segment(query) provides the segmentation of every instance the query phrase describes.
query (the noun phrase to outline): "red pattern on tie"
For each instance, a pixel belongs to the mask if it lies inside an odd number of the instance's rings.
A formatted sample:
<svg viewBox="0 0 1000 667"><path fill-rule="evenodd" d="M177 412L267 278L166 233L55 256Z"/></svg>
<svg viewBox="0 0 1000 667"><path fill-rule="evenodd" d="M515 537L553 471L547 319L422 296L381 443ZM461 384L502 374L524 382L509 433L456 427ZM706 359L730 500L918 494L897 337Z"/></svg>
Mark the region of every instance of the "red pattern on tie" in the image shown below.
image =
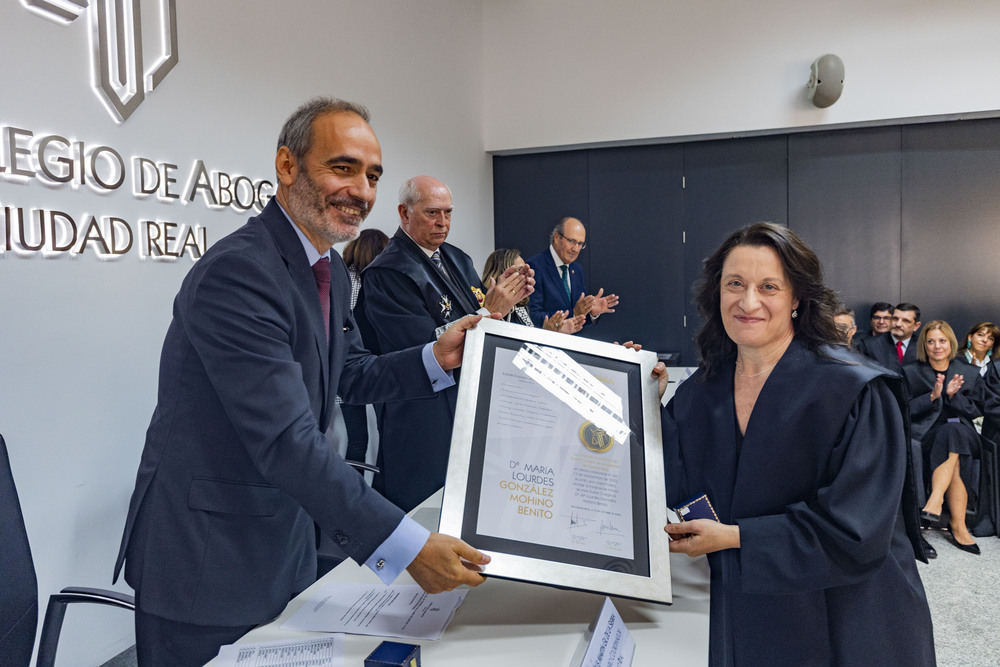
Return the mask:
<svg viewBox="0 0 1000 667"><path fill-rule="evenodd" d="M321 257L312 267L317 286L318 294L323 316L324 326L326 334L326 339L329 343L330 327L330 310L331 306L330 297L330 259L327 257Z"/></svg>
<svg viewBox="0 0 1000 667"><path fill-rule="evenodd" d="M901 341L897 341L896 346L897 354L899 362L902 363L904 355L903 342Z"/></svg>

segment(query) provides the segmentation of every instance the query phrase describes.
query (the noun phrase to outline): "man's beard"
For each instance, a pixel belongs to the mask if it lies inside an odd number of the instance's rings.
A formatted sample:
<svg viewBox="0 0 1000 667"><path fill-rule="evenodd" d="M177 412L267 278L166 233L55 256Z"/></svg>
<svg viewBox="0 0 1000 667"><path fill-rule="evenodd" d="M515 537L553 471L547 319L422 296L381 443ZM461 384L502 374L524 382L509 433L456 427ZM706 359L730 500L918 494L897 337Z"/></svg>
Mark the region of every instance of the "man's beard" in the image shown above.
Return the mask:
<svg viewBox="0 0 1000 667"><path fill-rule="evenodd" d="M337 205L360 209L362 220L367 217L369 206L367 202L353 197L339 196L330 196L324 199L321 191L306 169L302 167L295 181L289 189L289 213L292 218L310 229L313 233L332 245L356 239L360 232L360 226L355 226L345 223L338 223L327 218L332 206Z"/></svg>

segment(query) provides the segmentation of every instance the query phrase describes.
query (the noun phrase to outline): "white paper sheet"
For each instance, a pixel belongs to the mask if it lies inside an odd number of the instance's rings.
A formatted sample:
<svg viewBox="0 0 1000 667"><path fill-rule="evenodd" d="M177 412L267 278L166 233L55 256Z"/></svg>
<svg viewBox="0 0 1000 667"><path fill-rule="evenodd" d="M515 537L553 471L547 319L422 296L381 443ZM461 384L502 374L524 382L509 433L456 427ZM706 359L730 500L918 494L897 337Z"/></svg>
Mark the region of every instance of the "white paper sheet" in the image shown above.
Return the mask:
<svg viewBox="0 0 1000 667"><path fill-rule="evenodd" d="M338 635L329 635L320 638L297 640L286 640L269 642L228 645L221 647L215 664L221 667L343 667L343 637Z"/></svg>
<svg viewBox="0 0 1000 667"><path fill-rule="evenodd" d="M281 629L327 632L339 632L376 636L436 640L440 637L467 594L467 588L438 594L427 594L417 585L384 586L379 584L339 583L334 582L322 588L304 603L300 609L283 625Z"/></svg>
<svg viewBox="0 0 1000 667"><path fill-rule="evenodd" d="M531 343L524 343L513 360L515 366L586 420L591 421L619 442L627 441L631 432L623 416L623 407L621 398L560 349L538 346Z"/></svg>

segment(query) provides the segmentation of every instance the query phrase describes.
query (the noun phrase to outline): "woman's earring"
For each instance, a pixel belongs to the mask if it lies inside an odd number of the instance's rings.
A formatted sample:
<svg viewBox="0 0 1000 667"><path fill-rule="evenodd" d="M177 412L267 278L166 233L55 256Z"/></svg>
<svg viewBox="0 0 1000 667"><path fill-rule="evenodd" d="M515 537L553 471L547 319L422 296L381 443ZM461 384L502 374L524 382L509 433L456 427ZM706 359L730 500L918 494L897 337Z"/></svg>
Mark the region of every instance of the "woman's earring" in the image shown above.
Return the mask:
<svg viewBox="0 0 1000 667"><path fill-rule="evenodd" d="M797 309L794 309L791 314L791 316L793 319L798 317Z"/></svg>
<svg viewBox="0 0 1000 667"><path fill-rule="evenodd" d="M967 339L966 349L971 349L971 339Z"/></svg>

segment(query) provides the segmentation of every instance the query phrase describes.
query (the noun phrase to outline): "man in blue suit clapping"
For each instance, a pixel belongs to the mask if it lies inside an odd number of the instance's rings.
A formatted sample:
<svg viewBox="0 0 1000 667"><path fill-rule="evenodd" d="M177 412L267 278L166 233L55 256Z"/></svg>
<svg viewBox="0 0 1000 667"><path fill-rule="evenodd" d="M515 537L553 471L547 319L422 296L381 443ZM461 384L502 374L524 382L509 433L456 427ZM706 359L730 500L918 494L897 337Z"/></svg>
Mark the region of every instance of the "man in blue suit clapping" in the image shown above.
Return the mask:
<svg viewBox="0 0 1000 667"><path fill-rule="evenodd" d="M560 220L552 232L548 249L528 259L527 263L534 270L535 290L529 301L530 315L536 326L541 327L545 319L557 311L570 311L570 316L585 318L584 327L594 324L601 315L614 312L619 300L615 294L605 295L602 287L595 295L587 295L583 269L577 258L586 245L586 229L577 218L567 217Z"/></svg>

